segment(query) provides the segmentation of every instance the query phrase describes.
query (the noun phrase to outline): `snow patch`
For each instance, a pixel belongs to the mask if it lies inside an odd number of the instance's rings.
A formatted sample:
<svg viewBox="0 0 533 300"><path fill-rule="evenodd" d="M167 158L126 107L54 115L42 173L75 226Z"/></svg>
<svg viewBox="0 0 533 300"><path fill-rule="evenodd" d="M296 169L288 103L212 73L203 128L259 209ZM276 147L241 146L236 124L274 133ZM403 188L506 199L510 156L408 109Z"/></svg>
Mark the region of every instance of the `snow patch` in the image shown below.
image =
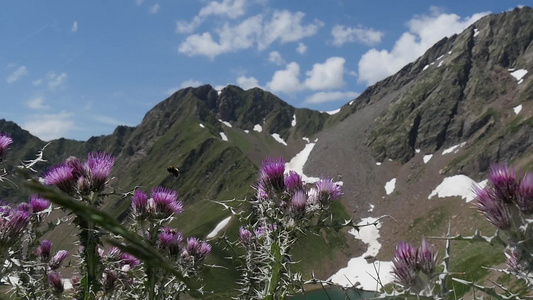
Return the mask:
<svg viewBox="0 0 533 300"><path fill-rule="evenodd" d="M254 125L254 126L253 130L257 132L262 132L262 126L258 124Z"/></svg>
<svg viewBox="0 0 533 300"><path fill-rule="evenodd" d="M512 73L510 73L518 82L518 84L521 84L523 81L523 77L529 72L525 69L517 69L519 70L510 69L508 70ZM514 71L511 71L512 70Z"/></svg>
<svg viewBox="0 0 533 300"><path fill-rule="evenodd" d="M199 125L201 128L205 128L205 126L201 123Z"/></svg>
<svg viewBox="0 0 533 300"><path fill-rule="evenodd" d="M475 37L481 32L476 28L474 28L474 33L473 37Z"/></svg>
<svg viewBox="0 0 533 300"><path fill-rule="evenodd" d="M293 118L293 119L291 123L291 126L294 126L292 127L296 126L297 122L296 121L296 116L294 113Z"/></svg>
<svg viewBox="0 0 533 300"><path fill-rule="evenodd" d="M217 120L226 126L230 128L232 128L232 126L229 122L221 120L222 119Z"/></svg>
<svg viewBox="0 0 533 300"><path fill-rule="evenodd" d="M354 100L353 100L349 102L350 107L354 102Z"/></svg>
<svg viewBox="0 0 533 300"><path fill-rule="evenodd" d="M423 69L423 71L429 68L429 65L425 65Z"/></svg>
<svg viewBox="0 0 533 300"><path fill-rule="evenodd" d="M223 141L228 141L228 139L224 132L221 132L219 133Z"/></svg>
<svg viewBox="0 0 533 300"><path fill-rule="evenodd" d="M358 257L351 258L346 267L341 269L331 276L328 280L345 287L351 287L354 283L359 282L362 289L367 290L379 290L380 287L374 278L380 278L381 284L386 285L394 280L391 272L394 264L390 261L376 261L370 264L364 257L375 257L379 252L381 245L378 241L380 237L379 232L381 225L378 221L377 226L367 224L372 224L378 220L377 218L368 217L361 220L357 225L369 225L360 228L358 233L354 228L348 232L356 238L360 240L364 243L368 245L365 253Z"/></svg>
<svg viewBox="0 0 533 300"><path fill-rule="evenodd" d="M443 61L439 62L439 63L437 67L441 67L444 63L444 61Z"/></svg>
<svg viewBox="0 0 533 300"><path fill-rule="evenodd" d="M230 216L224 219L220 222L217 225L213 230L213 231L209 233L206 237L206 239L210 239L216 237L220 231L226 227L230 220L232 216Z"/></svg>
<svg viewBox="0 0 533 300"><path fill-rule="evenodd" d="M392 179L386 183L384 189L385 187L386 194L389 195L394 191L396 182L396 178L394 178Z"/></svg>
<svg viewBox="0 0 533 300"><path fill-rule="evenodd" d="M415 149L415 153L420 153L421 150L419 149Z"/></svg>
<svg viewBox="0 0 533 300"><path fill-rule="evenodd" d="M330 111L326 111L324 112L330 114L328 115L333 115L337 113L342 109L340 108L335 110Z"/></svg>
<svg viewBox="0 0 533 300"><path fill-rule="evenodd" d="M371 204L369 204L370 209L369 207L368 212L373 212L373 211L375 207L375 205Z"/></svg>
<svg viewBox="0 0 533 300"><path fill-rule="evenodd" d="M432 158L433 154L427 154L429 155L425 155L423 158L423 161L426 165L428 161Z"/></svg>
<svg viewBox="0 0 533 300"><path fill-rule="evenodd" d="M477 185L481 188L485 187L487 183L487 179L478 183L477 183L466 175L460 175L462 174L444 178L441 184L438 185L431 193L428 197L428 200L435 196L438 196L439 198L448 197L459 196L469 202L475 199L475 196L473 190L473 186Z"/></svg>
<svg viewBox="0 0 533 300"><path fill-rule="evenodd" d="M287 146L287 143L282 139L278 133L275 133L271 135L276 141L286 146Z"/></svg>
<svg viewBox="0 0 533 300"><path fill-rule="evenodd" d="M383 163L380 162L376 162L376 165L379 166Z"/></svg>
<svg viewBox="0 0 533 300"><path fill-rule="evenodd" d="M310 143L310 142L309 138L305 137L302 137L302 139L308 143Z"/></svg>
<svg viewBox="0 0 533 300"><path fill-rule="evenodd" d="M452 50L451 49L448 53L448 54L452 54Z"/></svg>
<svg viewBox="0 0 533 300"><path fill-rule="evenodd" d="M302 182L307 183L315 183L320 179L317 177L309 177L303 173L303 168L310 154L316 143L307 143L304 149L297 154L287 163L285 165L286 172L292 170L298 173L302 176Z"/></svg>
<svg viewBox="0 0 533 300"><path fill-rule="evenodd" d="M453 146L444 150L442 153L442 155L448 154L451 153L456 153L460 150L458 149L461 148L465 146L466 144L466 142L463 142L463 143L456 145Z"/></svg>
<svg viewBox="0 0 533 300"><path fill-rule="evenodd" d="M438 57L437 60L437 61L442 59L444 56L445 55L442 55Z"/></svg>
<svg viewBox="0 0 533 300"><path fill-rule="evenodd" d="M515 114L519 114L522 109L522 105L521 104L513 108Z"/></svg>

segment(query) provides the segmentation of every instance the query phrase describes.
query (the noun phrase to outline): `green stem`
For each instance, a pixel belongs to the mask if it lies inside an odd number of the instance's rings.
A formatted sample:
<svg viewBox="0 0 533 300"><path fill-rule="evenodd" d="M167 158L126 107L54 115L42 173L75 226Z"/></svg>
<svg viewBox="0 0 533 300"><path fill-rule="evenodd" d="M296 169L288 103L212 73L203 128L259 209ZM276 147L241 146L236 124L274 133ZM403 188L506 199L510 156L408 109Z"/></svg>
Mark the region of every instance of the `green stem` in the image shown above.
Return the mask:
<svg viewBox="0 0 533 300"><path fill-rule="evenodd" d="M282 260L283 258L281 254L281 249L277 243L273 243L271 249L271 254L274 259L272 268L272 272L269 284L268 291L267 295L266 295L265 299L268 300L278 299L278 297L274 297L276 292L281 275L282 267Z"/></svg>
<svg viewBox="0 0 533 300"><path fill-rule="evenodd" d="M91 221L87 221L87 228L81 230L86 230L87 244L85 245L86 257L86 274L87 282L85 296L85 300L90 300L94 299L97 291L98 280L96 274L97 259L96 252L97 251L96 246L97 244L94 235L95 224Z"/></svg>
<svg viewBox="0 0 533 300"><path fill-rule="evenodd" d="M150 300L154 300L156 296L155 290L156 280L156 271L155 267L151 265L145 264L146 274L146 280L145 284L148 295L148 299ZM149 241L151 246L155 246L157 237L157 234L160 228L156 225L151 227L149 231Z"/></svg>

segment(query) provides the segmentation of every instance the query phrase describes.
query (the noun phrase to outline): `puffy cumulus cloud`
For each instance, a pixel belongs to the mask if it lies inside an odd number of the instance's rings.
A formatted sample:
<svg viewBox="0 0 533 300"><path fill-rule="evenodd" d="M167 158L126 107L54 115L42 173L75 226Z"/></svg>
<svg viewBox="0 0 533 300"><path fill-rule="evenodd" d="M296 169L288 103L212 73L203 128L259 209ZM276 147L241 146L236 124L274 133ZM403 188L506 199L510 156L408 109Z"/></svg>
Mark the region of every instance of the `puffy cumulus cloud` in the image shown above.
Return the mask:
<svg viewBox="0 0 533 300"><path fill-rule="evenodd" d="M6 82L10 84L17 81L24 76L29 74L28 70L25 66L21 66L18 68L11 74L7 77Z"/></svg>
<svg viewBox="0 0 533 300"><path fill-rule="evenodd" d="M304 83L306 87L312 90L329 89L333 89L342 87L345 83L343 78L344 74L344 69L345 59L341 57L330 57L323 64L318 63L314 64L312 70L306 72L307 78Z"/></svg>
<svg viewBox="0 0 533 300"><path fill-rule="evenodd" d="M306 98L305 102L311 104L316 104L328 102L339 101L346 101L354 98L358 96L360 94L358 93L349 91L347 92L336 91L334 92L318 92Z"/></svg>
<svg viewBox="0 0 533 300"><path fill-rule="evenodd" d="M283 11L275 11L270 19L266 20L263 15L257 15L248 18L236 25L231 25L227 22L219 29L215 31L219 38L216 40L210 32L190 35L181 43L178 49L179 52L191 56L203 55L212 59L221 54L251 48L255 46L260 51L265 49L278 40L279 43L295 42L307 37L314 35L323 24L321 21L316 20L312 23L308 24L303 24L304 13L300 12L293 13L285 10Z"/></svg>
<svg viewBox="0 0 533 300"><path fill-rule="evenodd" d="M30 119L22 124L22 127L27 130L34 135L45 141L59 138L64 137L73 129L75 124L73 120L73 114L63 111L56 114L46 114L34 115L30 116Z"/></svg>
<svg viewBox="0 0 533 300"><path fill-rule="evenodd" d="M48 83L48 88L51 90L55 90L63 88L66 80L68 76L67 75L66 73L56 74L58 73L52 72L48 72L46 76Z"/></svg>
<svg viewBox="0 0 533 300"><path fill-rule="evenodd" d="M171 88L166 91L165 94L170 95L174 94L176 92L181 89L189 87L198 87L204 84L203 83L203 82L197 80L189 79L184 81L179 85L181 86Z"/></svg>
<svg viewBox="0 0 533 300"><path fill-rule="evenodd" d="M429 15L416 16L407 23L409 31L402 34L390 51L373 49L366 52L361 58L358 65L359 81L364 82L370 85L396 72L406 65L420 56L435 43L444 37L459 33L467 27L482 17L488 14L488 12L477 13L469 17L463 18L455 14L450 14L442 13L438 8L432 7Z"/></svg>
<svg viewBox="0 0 533 300"><path fill-rule="evenodd" d="M213 59L217 56L224 53L237 51L242 49L246 49L251 47L257 39L257 36L261 30L262 17L258 15L247 19L235 27L226 24L218 31L219 41L215 41L209 32L205 32L201 34L196 34L188 36L184 42L180 44L178 51L191 56L199 55L203 55Z"/></svg>
<svg viewBox="0 0 533 300"><path fill-rule="evenodd" d="M239 76L237 79L237 85L241 87L242 89L246 90L257 87L261 88L261 86L259 84L257 79L253 77Z"/></svg>
<svg viewBox="0 0 533 300"><path fill-rule="evenodd" d="M279 70L274 73L271 81L267 83L267 88L274 92L280 92L291 93L299 91L303 88L301 83L299 79L300 69L299 65L295 62L290 62L284 70Z"/></svg>
<svg viewBox="0 0 533 300"><path fill-rule="evenodd" d="M150 5L149 12L151 14L156 14L158 13L160 9L160 5L159 4L155 4L151 6Z"/></svg>
<svg viewBox="0 0 533 300"><path fill-rule="evenodd" d="M269 57L268 58L269 62L273 63L277 65L281 65L285 63L285 61L282 57L279 51L273 51L269 53Z"/></svg>
<svg viewBox="0 0 533 300"><path fill-rule="evenodd" d="M74 21L72 26L71 28L71 32L76 33L78 30L78 22L76 21Z"/></svg>
<svg viewBox="0 0 533 300"><path fill-rule="evenodd" d="M176 21L176 31L179 33L190 33L194 31L198 26L202 24L207 17L215 15L229 18L234 19L244 15L246 11L246 0L224 0L220 2L214 1L207 2L209 3L200 9L199 13L195 16L191 22L181 21Z"/></svg>
<svg viewBox="0 0 533 300"><path fill-rule="evenodd" d="M27 102L28 107L32 109L46 109L50 107L45 105L44 104L44 98L42 97L37 97L32 99Z"/></svg>
<svg viewBox="0 0 533 300"><path fill-rule="evenodd" d="M350 42L359 42L369 46L373 46L381 42L381 40L384 34L383 32L370 28L363 28L362 26L356 27L346 27L342 25L338 25L333 27L331 34L333 37L333 45L340 47L344 44Z"/></svg>
<svg viewBox="0 0 533 300"><path fill-rule="evenodd" d="M296 50L298 53L303 54L307 51L307 47L304 43L300 42L299 41L297 49Z"/></svg>

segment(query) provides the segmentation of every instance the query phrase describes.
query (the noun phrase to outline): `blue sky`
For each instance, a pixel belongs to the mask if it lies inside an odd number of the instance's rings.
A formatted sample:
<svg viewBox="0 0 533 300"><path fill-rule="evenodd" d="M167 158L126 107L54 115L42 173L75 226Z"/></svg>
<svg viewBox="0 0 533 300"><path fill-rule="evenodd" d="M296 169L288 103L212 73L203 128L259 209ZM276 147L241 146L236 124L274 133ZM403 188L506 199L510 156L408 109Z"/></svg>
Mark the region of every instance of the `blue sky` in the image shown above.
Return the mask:
<svg viewBox="0 0 533 300"><path fill-rule="evenodd" d="M1 1L0 6L0 118L15 122L43 140L62 137L85 140L92 136L111 134L117 125L138 125L148 110L180 88L208 84L220 89L231 83L246 89L257 86L270 91L294 106L326 111L335 110L354 98L368 86L392 74L424 53L429 47L442 38L461 31L483 15L506 11L524 3L498 0L446 1L413 0L409 1L322 1L317 0L297 1L241 0L188 1L123 0L119 1Z"/></svg>

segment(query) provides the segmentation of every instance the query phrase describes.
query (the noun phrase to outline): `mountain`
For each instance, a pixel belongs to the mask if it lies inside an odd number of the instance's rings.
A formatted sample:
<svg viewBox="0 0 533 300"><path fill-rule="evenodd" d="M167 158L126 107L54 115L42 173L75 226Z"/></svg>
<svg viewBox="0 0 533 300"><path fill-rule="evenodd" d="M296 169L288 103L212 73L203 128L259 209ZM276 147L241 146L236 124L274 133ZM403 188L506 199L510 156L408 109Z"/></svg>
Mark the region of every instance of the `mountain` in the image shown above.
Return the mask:
<svg viewBox="0 0 533 300"><path fill-rule="evenodd" d="M126 192L139 185L146 189L161 185L178 190L186 209L175 224L186 234L204 236L229 214L211 200L244 199L252 196L257 169L263 159L270 156L282 156L288 161L309 145L314 146L302 171L309 176L330 176L342 181L345 195L341 205L334 207L340 216L357 220L367 217L392 216L381 221L380 240L382 247L377 259L389 261L398 240L418 241L422 235L440 236L446 232L449 222L454 233L470 234L474 228L490 228L462 197L428 197L444 179L457 175L467 176L474 181L483 180L491 162L507 162L523 170L533 170L532 135L533 116L533 9L526 7L482 18L461 33L439 41L422 56L393 75L366 89L360 96L346 104L334 115L293 107L269 92L256 88L245 91L233 85L218 91L208 85L180 90L154 107L137 127L120 126L110 135L94 137L83 143L64 139L52 141L43 152L48 162L39 166L38 173L71 155L83 157L90 151L106 151L117 158L114 174L117 191ZM326 277L345 265L349 258L363 252L364 245L342 233L329 232L322 237L311 236L296 251L296 258L303 260L302 270ZM46 144L9 121L0 120L0 132L11 132L14 142L5 165L9 172L22 160L30 159ZM502 261L500 248L480 254L478 246L456 245L460 256L455 266L466 266L471 270ZM130 202L126 199L106 203L104 209L122 219L126 216ZM5 183L0 196L9 201L21 201L28 193ZM181 176L177 179L165 171L169 164L180 168ZM224 263L222 248L214 248L215 263ZM236 234L239 225L232 221L227 235ZM486 276L488 270L470 273L476 279ZM66 238L60 242L67 246L72 241ZM229 284L231 277L225 276L222 280Z"/></svg>

